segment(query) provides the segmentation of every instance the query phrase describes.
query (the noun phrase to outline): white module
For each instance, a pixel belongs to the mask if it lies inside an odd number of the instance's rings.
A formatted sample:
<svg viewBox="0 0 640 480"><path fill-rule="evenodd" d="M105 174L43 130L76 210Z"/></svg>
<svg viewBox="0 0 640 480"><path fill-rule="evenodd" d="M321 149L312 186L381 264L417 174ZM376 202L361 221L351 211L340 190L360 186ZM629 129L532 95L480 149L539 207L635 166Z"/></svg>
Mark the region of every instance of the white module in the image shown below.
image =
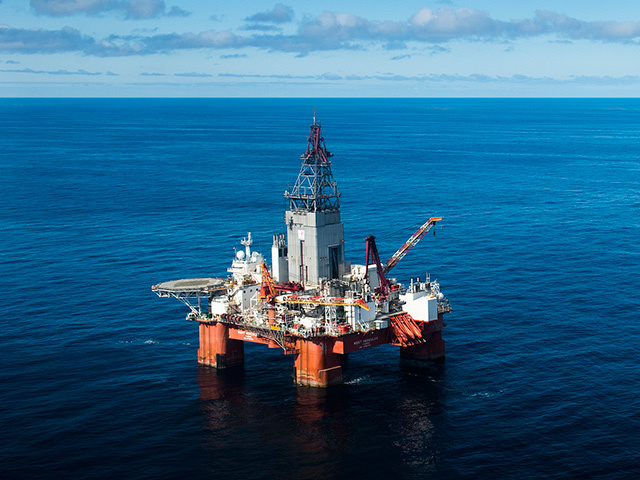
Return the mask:
<svg viewBox="0 0 640 480"><path fill-rule="evenodd" d="M406 293L399 296L400 300L404 302L403 309L416 320L431 321L438 319L438 311L436 295L432 292L427 283L413 283L413 280L411 286L408 288Z"/></svg>

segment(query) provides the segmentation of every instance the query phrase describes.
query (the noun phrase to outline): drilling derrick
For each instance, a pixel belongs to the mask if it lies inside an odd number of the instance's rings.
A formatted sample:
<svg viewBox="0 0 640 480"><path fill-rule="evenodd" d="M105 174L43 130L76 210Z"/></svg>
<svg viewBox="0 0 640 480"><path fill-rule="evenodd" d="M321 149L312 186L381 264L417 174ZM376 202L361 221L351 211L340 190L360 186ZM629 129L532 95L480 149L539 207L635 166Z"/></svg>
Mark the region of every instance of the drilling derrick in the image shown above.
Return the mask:
<svg viewBox="0 0 640 480"><path fill-rule="evenodd" d="M305 284L318 284L321 279L337 279L348 270L348 266L344 261L344 226L340 218L339 192L331 170L331 163L329 159L332 155L326 148L320 125L316 120L315 113L312 123L305 153L301 155L302 163L296 182L290 191L286 191L284 195L290 205L285 213L285 222L287 226L288 272L289 280Z"/></svg>
<svg viewBox="0 0 640 480"><path fill-rule="evenodd" d="M314 112L306 150L301 156L302 164L295 184L283 194L289 204L285 213L286 233L273 235L271 272L262 254L251 250L253 240L250 233L240 242L245 248L236 251L226 278L203 278L176 280L157 284L151 288L158 296L176 298L189 308L187 319L199 323L198 363L220 369L242 366L244 362L244 342L258 343L281 349L293 356L295 384L316 387L326 387L342 383L342 371L348 354L385 344L399 345L401 357L423 360L444 358L445 345L442 339L443 315L451 310L449 303L429 276L422 282L418 279L405 287L389 276L390 271L425 235L442 218L432 217L418 229L386 263L382 264L374 236L367 236L365 264L354 265L344 260L344 227L340 217L340 196L331 169L331 154L327 149Z"/></svg>

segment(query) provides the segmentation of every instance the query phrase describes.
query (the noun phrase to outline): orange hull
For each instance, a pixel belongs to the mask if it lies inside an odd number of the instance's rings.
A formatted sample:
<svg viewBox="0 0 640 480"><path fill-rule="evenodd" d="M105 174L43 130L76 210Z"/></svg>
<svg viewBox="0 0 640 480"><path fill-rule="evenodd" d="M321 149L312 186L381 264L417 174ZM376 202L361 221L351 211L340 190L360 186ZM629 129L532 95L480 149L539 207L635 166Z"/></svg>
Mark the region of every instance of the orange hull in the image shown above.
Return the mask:
<svg viewBox="0 0 640 480"><path fill-rule="evenodd" d="M401 314L391 320L390 327L371 331L364 333L360 332L337 336L321 336L309 338L289 337L290 341L284 353L294 354L294 380L297 385L325 388L343 383L342 369L348 359L346 354L385 344L400 345L400 357L418 360L432 360L445 357L445 346L441 333L443 325L442 314L436 321L426 322L413 320L408 314ZM283 348L273 340L231 324L201 322L199 326L200 346L198 350L198 363L220 369L244 365L244 342L261 343L273 348Z"/></svg>
<svg viewBox="0 0 640 480"><path fill-rule="evenodd" d="M332 348L333 339L325 338L310 340L298 339L296 344L295 365L294 369L295 373L295 382L299 385L315 387L327 387L342 383L342 373L343 355L333 353Z"/></svg>
<svg viewBox="0 0 640 480"><path fill-rule="evenodd" d="M198 351L198 363L214 367L220 369L243 365L244 361L244 344L242 340L229 339L229 326L221 323L210 324L200 323L199 327L200 347Z"/></svg>

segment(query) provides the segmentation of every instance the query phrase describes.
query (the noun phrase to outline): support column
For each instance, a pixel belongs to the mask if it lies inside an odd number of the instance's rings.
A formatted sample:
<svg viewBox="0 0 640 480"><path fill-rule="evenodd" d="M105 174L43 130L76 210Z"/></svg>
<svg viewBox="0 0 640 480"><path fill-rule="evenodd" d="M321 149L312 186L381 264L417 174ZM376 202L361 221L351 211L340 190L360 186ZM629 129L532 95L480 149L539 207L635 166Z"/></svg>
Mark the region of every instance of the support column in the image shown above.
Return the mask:
<svg viewBox="0 0 640 480"><path fill-rule="evenodd" d="M244 343L240 340L229 339L229 328L226 324L218 323L211 324L205 323L200 323L199 330L199 335L200 347L198 351L198 362L202 364L211 366L220 369L243 365L244 361Z"/></svg>
<svg viewBox="0 0 640 480"><path fill-rule="evenodd" d="M334 385L342 384L342 355L333 353L332 349L333 345L333 341L327 338L323 338L314 340L297 339L294 370L295 380L296 384L305 386L325 388Z"/></svg>
<svg viewBox="0 0 640 480"><path fill-rule="evenodd" d="M401 358L405 358L424 361L444 358L445 354L445 343L442 337L442 331L437 331L430 334L426 343L421 343L416 345L405 347L400 347L400 354Z"/></svg>

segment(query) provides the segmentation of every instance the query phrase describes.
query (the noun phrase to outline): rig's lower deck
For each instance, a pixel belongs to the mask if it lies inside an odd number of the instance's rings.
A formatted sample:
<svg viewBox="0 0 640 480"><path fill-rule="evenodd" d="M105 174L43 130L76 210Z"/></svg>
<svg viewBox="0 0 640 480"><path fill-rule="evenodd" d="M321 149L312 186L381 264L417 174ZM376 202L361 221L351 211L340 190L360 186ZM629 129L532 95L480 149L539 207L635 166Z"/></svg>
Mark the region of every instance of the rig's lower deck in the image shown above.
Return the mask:
<svg viewBox="0 0 640 480"><path fill-rule="evenodd" d="M427 322L415 321L408 314L400 313L390 317L389 327L362 332L353 332L335 336L320 335L307 338L286 334L278 330L246 326L232 323L208 321L199 321L199 333L200 347L198 351L198 363L221 369L243 365L244 361L244 342L265 344L270 348L282 348L285 354L294 354L295 380L296 384L317 387L325 387L342 383L342 369L347 355L368 348L386 344L399 345L401 357L422 360L432 360L444 357L445 346L441 333L443 326L442 313L437 320Z"/></svg>

